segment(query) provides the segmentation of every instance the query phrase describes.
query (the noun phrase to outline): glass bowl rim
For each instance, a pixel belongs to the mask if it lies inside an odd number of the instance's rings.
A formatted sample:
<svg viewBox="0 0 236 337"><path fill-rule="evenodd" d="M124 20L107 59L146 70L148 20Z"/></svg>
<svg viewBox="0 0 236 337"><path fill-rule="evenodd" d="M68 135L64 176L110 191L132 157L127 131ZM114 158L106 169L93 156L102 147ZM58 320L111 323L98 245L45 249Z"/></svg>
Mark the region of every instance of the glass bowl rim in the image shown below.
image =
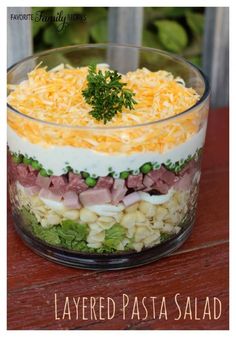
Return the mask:
<svg viewBox="0 0 236 337"><path fill-rule="evenodd" d="M71 50L91 48L102 48L110 46L115 47L121 47L132 48L149 52L154 52L171 58L178 62L186 65L197 71L200 76L205 84L205 88L204 92L198 101L194 105L178 114L165 118L150 122L132 125L106 126L79 126L75 125L63 124L52 122L47 121L27 115L19 111L7 103L7 108L11 110L18 115L31 121L39 123L56 127L60 127L81 130L103 130L116 130L131 129L150 126L167 122L168 121L175 120L194 111L197 108L201 108L207 100L210 94L210 89L209 82L206 76L201 69L196 66L182 57L178 55L159 49L129 44L113 43L106 43L79 44L50 49L40 52L34 54L24 58L14 64L7 69L7 75L13 71L19 66L29 60L39 57L49 55L53 53L59 52L72 49Z"/></svg>

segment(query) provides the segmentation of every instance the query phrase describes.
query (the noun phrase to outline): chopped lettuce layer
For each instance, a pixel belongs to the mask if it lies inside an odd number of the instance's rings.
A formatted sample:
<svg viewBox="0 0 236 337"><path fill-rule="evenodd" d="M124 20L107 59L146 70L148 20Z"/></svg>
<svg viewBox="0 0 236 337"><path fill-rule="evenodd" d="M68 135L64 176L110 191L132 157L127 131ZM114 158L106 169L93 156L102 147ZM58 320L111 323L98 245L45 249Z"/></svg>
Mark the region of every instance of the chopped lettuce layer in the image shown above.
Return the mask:
<svg viewBox="0 0 236 337"><path fill-rule="evenodd" d="M31 230L35 236L44 241L50 244L63 247L69 249L85 252L108 253L115 252L118 246L125 237L126 233L124 227L118 224L113 225L111 228L105 231L105 239L102 247L98 248L94 248L88 247L86 240L89 230L88 225L79 223L75 221L69 220L62 221L62 223L52 227L46 228L41 226L34 215L24 207L21 210L21 215L23 219L24 224L30 226ZM131 249L130 245L127 245L127 249Z"/></svg>
<svg viewBox="0 0 236 337"><path fill-rule="evenodd" d="M126 238L126 231L124 227L119 224L115 224L110 228L105 231L105 238L103 244L100 248L92 248L88 246L86 239L89 232L89 228L88 225L79 223L75 221L69 220L62 221L62 223L55 226L45 228L39 223L34 215L24 206L21 210L21 215L24 225L26 225L36 237L52 245L68 249L82 252L93 253L113 253L118 251L118 247L121 242ZM125 251L134 250L133 245L132 239L129 239L125 247ZM173 234L162 233L161 236L161 242L165 241L173 236Z"/></svg>
<svg viewBox="0 0 236 337"><path fill-rule="evenodd" d="M111 227L111 228L106 230L105 232L105 236L104 245L108 248L112 249L116 249L119 244L126 236L126 232L125 228L118 224L116 224Z"/></svg>

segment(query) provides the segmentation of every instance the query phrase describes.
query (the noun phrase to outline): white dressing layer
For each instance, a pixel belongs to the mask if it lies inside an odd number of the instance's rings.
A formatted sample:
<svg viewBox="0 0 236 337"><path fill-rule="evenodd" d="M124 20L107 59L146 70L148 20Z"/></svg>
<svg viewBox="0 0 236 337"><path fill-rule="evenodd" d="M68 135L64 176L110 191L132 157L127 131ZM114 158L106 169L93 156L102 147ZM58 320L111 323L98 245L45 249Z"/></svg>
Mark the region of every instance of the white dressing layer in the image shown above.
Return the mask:
<svg viewBox="0 0 236 337"><path fill-rule="evenodd" d="M168 160L175 162L188 157L188 155L193 155L196 151L204 145L207 123L205 123L198 133L194 135L186 142L164 153L152 152L146 152L130 154L112 154L100 153L93 150L73 147L69 146L58 146L44 147L40 145L31 143L25 138L21 138L12 128L8 126L8 145L11 152L18 153L37 159L43 166L47 170L52 170L54 175L62 175L66 166L71 166L74 170L81 171L86 171L95 176L106 176L110 167L115 172L120 172L128 170L135 170L145 163L150 162L164 163Z"/></svg>

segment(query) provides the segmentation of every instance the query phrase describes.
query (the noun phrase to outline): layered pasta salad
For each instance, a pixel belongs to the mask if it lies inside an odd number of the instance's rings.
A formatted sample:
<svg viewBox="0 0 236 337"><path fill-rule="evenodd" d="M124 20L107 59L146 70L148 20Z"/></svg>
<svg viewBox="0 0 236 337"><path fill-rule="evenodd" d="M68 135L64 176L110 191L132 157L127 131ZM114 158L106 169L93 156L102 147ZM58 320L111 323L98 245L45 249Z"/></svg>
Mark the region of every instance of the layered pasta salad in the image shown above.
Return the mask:
<svg viewBox="0 0 236 337"><path fill-rule="evenodd" d="M8 104L20 113L11 110L8 114L8 132L9 188L13 211L21 225L35 237L51 245L80 252L97 253L137 252L157 245L179 234L193 220L200 176L200 159L206 131L206 112L198 110L184 112L196 104L200 98L194 89L186 86L183 79L163 70L154 72L144 68L121 75L106 64L100 64L77 68L61 64L51 70L40 64L27 74L26 79L20 83L9 86Z"/></svg>

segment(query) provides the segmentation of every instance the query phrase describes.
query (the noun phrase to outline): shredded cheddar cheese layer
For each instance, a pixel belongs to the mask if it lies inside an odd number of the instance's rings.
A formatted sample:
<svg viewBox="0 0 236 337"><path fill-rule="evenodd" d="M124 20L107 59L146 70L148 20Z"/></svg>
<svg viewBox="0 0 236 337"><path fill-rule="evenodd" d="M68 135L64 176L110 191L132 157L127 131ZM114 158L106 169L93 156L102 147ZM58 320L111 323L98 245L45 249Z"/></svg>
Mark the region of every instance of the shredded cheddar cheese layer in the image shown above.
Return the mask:
<svg viewBox="0 0 236 337"><path fill-rule="evenodd" d="M86 79L88 71L88 67L74 68L62 64L49 71L44 67L37 67L28 74L28 79L16 85L9 85L8 103L23 114L48 122L58 123L58 127L42 123L18 116L13 111L8 111L8 122L17 134L27 139L31 142L46 146L57 145L61 146L65 145L92 149L108 153L124 152L129 153L143 151L155 151L162 152L184 142L192 135L198 131L202 117L202 113L198 111L191 112L176 119L160 124L156 123L151 126L132 127L132 126L156 121L179 114L192 106L199 100L199 96L194 89L185 87L184 81L180 77L175 78L172 74L165 71L152 72L145 68L122 75L122 81L127 83L127 87L135 93L136 104L134 110L125 109L106 124L107 130L99 130L100 126L104 126L102 121L98 121L89 114L91 108L85 101L82 95L82 91L87 85ZM88 130L65 127L61 125L99 127L95 130ZM116 130L108 129L112 126L130 126L130 128ZM101 70L105 70L108 66L100 65Z"/></svg>

